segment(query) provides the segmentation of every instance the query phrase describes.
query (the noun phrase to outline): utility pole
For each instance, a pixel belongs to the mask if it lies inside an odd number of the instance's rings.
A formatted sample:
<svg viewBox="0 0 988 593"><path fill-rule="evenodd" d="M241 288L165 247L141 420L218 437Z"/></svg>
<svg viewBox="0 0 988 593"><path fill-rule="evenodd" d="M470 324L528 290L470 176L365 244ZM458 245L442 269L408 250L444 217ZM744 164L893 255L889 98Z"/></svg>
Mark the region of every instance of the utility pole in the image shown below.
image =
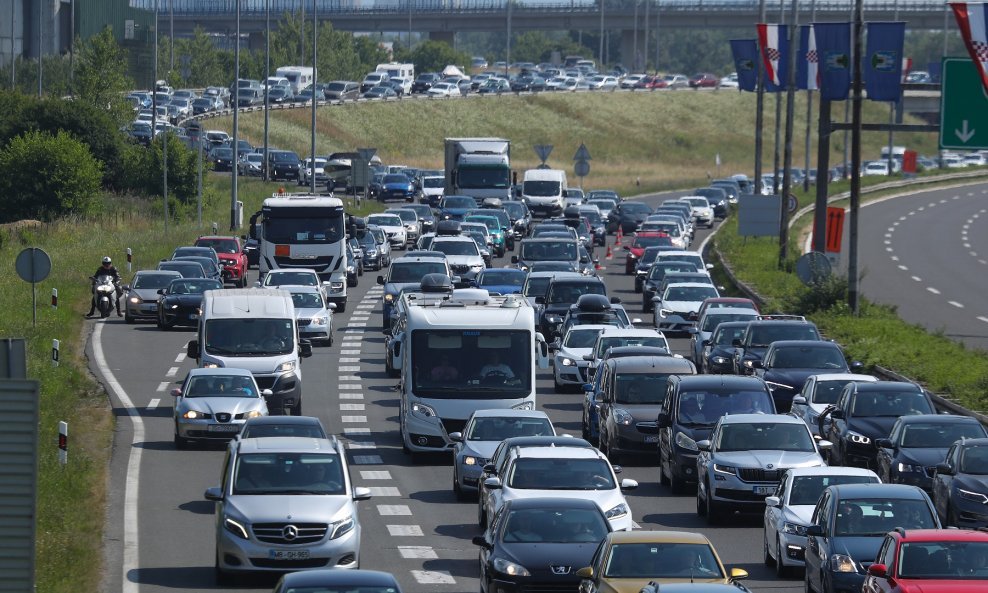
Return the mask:
<svg viewBox="0 0 988 593"><path fill-rule="evenodd" d="M313 0L313 6L312 16L313 28L312 51L313 49L312 59L314 73L313 80L313 88L311 104L311 135L310 142L310 188L313 195L316 191L315 184L316 127L317 87L318 79L317 46L318 17L316 7L316 0Z"/></svg>
<svg viewBox="0 0 988 593"><path fill-rule="evenodd" d="M507 79L508 76L511 59L510 55L511 51L512 27L512 2L509 0L507 3L507 26L506 47L505 70L505 76Z"/></svg>
<svg viewBox="0 0 988 593"><path fill-rule="evenodd" d="M638 70L638 30L639 26L638 22L639 6L639 0L635 0L634 11L633 43L633 56L631 62L632 71L637 72ZM621 57L625 59L625 56Z"/></svg>
<svg viewBox="0 0 988 593"><path fill-rule="evenodd" d="M645 5L644 16L644 32L643 50L642 54L643 58L643 72L647 70L647 63L649 52L649 7L652 1L653 0L645 0L644 7Z"/></svg>
<svg viewBox="0 0 988 593"><path fill-rule="evenodd" d="M16 2L12 1L11 4L10 27L11 69L11 90L16 89L16 65L15 42L15 30Z"/></svg>
<svg viewBox="0 0 988 593"><path fill-rule="evenodd" d="M69 52L69 64L70 68L69 72L70 86L70 96L74 97L74 42L75 38L74 15L74 10L75 0L70 0L70 29Z"/></svg>
<svg viewBox="0 0 988 593"><path fill-rule="evenodd" d="M600 4L600 8L599 10L600 14L599 49L598 58L600 62L599 66L603 69L604 63L604 23L605 13L604 0L599 0Z"/></svg>
<svg viewBox="0 0 988 593"><path fill-rule="evenodd" d="M265 93L264 124L264 142L262 172L262 180L268 181L268 163L269 141L269 115L270 103L268 93L269 89L270 67L270 37L271 33L270 24L270 4L271 0L265 0L266 15L265 22L265 81L264 85Z"/></svg>
<svg viewBox="0 0 988 593"><path fill-rule="evenodd" d="M852 91L852 136L851 157L852 161L850 199L848 285L848 304L853 314L859 314L858 260L858 230L860 203L861 159L862 89L863 84L861 64L862 46L862 36L864 24L864 15L863 0L855 0L855 16L853 28L854 64Z"/></svg>
<svg viewBox="0 0 988 593"><path fill-rule="evenodd" d="M809 191L811 162L810 157L811 151L812 129L811 125L812 119L813 90L810 89L809 81L807 81L807 100L806 123L805 146L805 171L803 184L805 193ZM816 10L816 0L811 0L811 23L815 22ZM817 183L820 183L821 175L820 177L819 162L817 168ZM810 24L809 35L813 35L812 24ZM807 60L807 56L801 56L800 59ZM817 68L819 68L819 60L817 57Z"/></svg>
<svg viewBox="0 0 988 593"><path fill-rule="evenodd" d="M170 25L169 44L169 75L174 71L174 48L175 44L174 29L174 0L169 0Z"/></svg>
<svg viewBox="0 0 988 593"><path fill-rule="evenodd" d="M43 38L44 5L46 3L42 0L39 4L38 10L39 14L38 25L38 94L39 100L42 96L43 66L43 57L44 53Z"/></svg>
<svg viewBox="0 0 988 593"><path fill-rule="evenodd" d="M895 118L896 102L890 102L889 120L888 143L887 165L889 178L893 175L894 163L893 155L894 135L892 128L895 122ZM894 0L894 12L893 21L898 21L898 13L899 9L898 4L898 0ZM900 102L902 94L900 90Z"/></svg>
<svg viewBox="0 0 988 593"><path fill-rule="evenodd" d="M656 0L656 16L655 33L656 39L655 46L655 63L654 65L657 75L659 71L660 45L660 16L661 0Z"/></svg>
<svg viewBox="0 0 988 593"><path fill-rule="evenodd" d="M238 183L239 145L239 85L240 63L240 0L235 0L236 17L234 58L235 64L235 84L236 93L233 98L234 105L233 118L233 138L232 173L230 215L230 231L236 231L238 227L237 222Z"/></svg>
<svg viewBox="0 0 988 593"><path fill-rule="evenodd" d="M764 68L760 55L756 66L757 76L756 99L755 153L754 174L754 191L755 195L760 195L762 188L762 166L763 144L764 106L764 96L765 92L764 81ZM759 23L765 23L766 19L766 13L765 0L759 0ZM772 189L774 194L775 188Z"/></svg>
<svg viewBox="0 0 988 593"><path fill-rule="evenodd" d="M780 208L779 256L778 265L779 269L784 269L788 251L788 198L790 194L792 182L792 147L794 119L794 105L796 81L796 63L799 38L798 0L792 0L791 21L789 40L789 65L787 75L785 134L783 185Z"/></svg>

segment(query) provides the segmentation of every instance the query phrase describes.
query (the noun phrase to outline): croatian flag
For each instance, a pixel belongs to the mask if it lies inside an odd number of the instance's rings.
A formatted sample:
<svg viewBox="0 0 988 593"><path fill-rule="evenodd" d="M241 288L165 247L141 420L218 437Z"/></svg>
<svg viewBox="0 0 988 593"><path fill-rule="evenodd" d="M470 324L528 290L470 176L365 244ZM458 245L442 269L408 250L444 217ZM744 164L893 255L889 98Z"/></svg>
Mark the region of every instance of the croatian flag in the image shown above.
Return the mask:
<svg viewBox="0 0 988 593"><path fill-rule="evenodd" d="M767 91L779 91L785 83L786 66L787 60L785 55L788 49L787 36L787 30L785 25L758 23L757 28L757 37L765 70Z"/></svg>
<svg viewBox="0 0 988 593"><path fill-rule="evenodd" d="M799 53L800 59L797 63L797 88L803 90L817 90L819 86L819 58L817 50L816 39L812 25L802 25L800 31L800 48Z"/></svg>
<svg viewBox="0 0 988 593"><path fill-rule="evenodd" d="M988 6L984 3L951 3L952 8L964 41L970 55L981 77L986 92L988 92L988 24Z"/></svg>

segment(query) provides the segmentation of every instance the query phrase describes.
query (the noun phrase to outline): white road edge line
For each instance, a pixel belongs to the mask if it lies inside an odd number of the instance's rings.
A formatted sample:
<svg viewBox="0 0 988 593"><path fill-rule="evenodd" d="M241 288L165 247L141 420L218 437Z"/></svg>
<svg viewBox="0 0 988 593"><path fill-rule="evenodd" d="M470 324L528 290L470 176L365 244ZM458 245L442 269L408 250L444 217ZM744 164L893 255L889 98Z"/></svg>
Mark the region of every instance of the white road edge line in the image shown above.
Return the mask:
<svg viewBox="0 0 988 593"><path fill-rule="evenodd" d="M133 426L133 437L126 470L123 531L122 593L139 593L140 584L129 580L128 574L139 568L139 523L138 500L141 460L143 448L134 445L144 441L145 430L143 421L128 395L116 378L106 361L101 342L103 324L95 324L92 340L95 362L108 387L124 407L131 419Z"/></svg>
<svg viewBox="0 0 988 593"><path fill-rule="evenodd" d="M155 398L150 400L146 408L148 410L155 410L160 402L160 398Z"/></svg>

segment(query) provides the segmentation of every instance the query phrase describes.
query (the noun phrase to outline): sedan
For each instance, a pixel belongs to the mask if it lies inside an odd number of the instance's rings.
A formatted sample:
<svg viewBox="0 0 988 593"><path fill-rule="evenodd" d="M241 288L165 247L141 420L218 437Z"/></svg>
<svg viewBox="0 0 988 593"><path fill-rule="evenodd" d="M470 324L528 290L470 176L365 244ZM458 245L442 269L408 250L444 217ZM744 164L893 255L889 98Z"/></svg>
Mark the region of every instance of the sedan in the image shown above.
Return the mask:
<svg viewBox="0 0 988 593"><path fill-rule="evenodd" d="M191 279L179 278L171 281L167 287L158 290L159 297L157 303L158 317L157 324L160 329L169 329L178 325L193 327L198 327L199 317L203 294L207 290L222 290L223 286L221 282L211 279Z"/></svg>
<svg viewBox="0 0 988 593"><path fill-rule="evenodd" d="M397 94L392 87L385 85L378 85L367 90L362 96L362 98L372 100L377 100L393 98L397 98Z"/></svg>
<svg viewBox="0 0 988 593"><path fill-rule="evenodd" d="M236 438L241 439L268 437L302 437L320 439L330 438L319 418L308 416L293 416L279 415L277 416L260 416L252 418L246 420L240 432Z"/></svg>
<svg viewBox="0 0 988 593"><path fill-rule="evenodd" d="M271 390L260 391L251 372L243 369L223 368L198 368L190 370L180 388L172 390L171 394L175 397L174 412L174 444L177 449L185 449L192 440L229 440L239 433L245 421L250 418L269 415L265 398L273 394Z"/></svg>
<svg viewBox="0 0 988 593"><path fill-rule="evenodd" d="M502 295L520 293L527 277L528 273L520 269L506 268L489 268L482 271L477 277L476 283L477 287L487 290L491 293L496 293Z"/></svg>
<svg viewBox="0 0 988 593"><path fill-rule="evenodd" d="M812 375L822 373L850 373L852 367L856 370L862 369L862 363L856 362L849 366L840 347L835 342L810 340L780 340L771 343L762 361L753 361L755 375L764 379L771 389L778 410L785 412L790 410L795 394L801 390L807 378Z"/></svg>
<svg viewBox="0 0 988 593"><path fill-rule="evenodd" d="M432 85L426 92L427 95L431 97L455 97L462 96L458 85L447 82L439 82Z"/></svg>
<svg viewBox="0 0 988 593"><path fill-rule="evenodd" d="M290 286L285 288L291 294L297 321L299 337L313 342L333 346L333 319L332 312L337 306L333 303L326 304L323 293L319 287L311 286Z"/></svg>
<svg viewBox="0 0 988 593"><path fill-rule="evenodd" d="M948 450L954 442L970 439L988 438L985 428L975 417L932 414L900 417L892 429L889 439L877 439L877 472L886 483L901 483L919 486L928 492L932 489L932 479L938 465L946 460Z"/></svg>
<svg viewBox="0 0 988 593"><path fill-rule="evenodd" d="M653 298L654 316L655 327L664 332L686 332L694 326L698 309L706 299L719 296L716 287L708 284L696 282L669 284L663 293Z"/></svg>
<svg viewBox="0 0 988 593"><path fill-rule="evenodd" d="M720 79L712 73L698 73L688 80L688 84L690 88L714 88L718 86Z"/></svg>

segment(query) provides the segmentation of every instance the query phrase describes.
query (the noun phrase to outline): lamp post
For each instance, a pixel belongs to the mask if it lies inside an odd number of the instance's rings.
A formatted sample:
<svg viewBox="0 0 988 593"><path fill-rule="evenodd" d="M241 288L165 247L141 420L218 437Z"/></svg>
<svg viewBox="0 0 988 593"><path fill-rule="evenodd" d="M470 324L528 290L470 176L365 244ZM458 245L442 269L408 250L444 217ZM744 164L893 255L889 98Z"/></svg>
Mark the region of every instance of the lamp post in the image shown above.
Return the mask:
<svg viewBox="0 0 988 593"><path fill-rule="evenodd" d="M313 87L311 103L310 160L310 188L312 193L315 193L315 162L316 140L316 117L318 72L317 55L317 41L318 19L316 8L316 0L313 0L313 13L312 15L313 27L312 51L313 50L312 60L314 74L312 86Z"/></svg>
<svg viewBox="0 0 988 593"><path fill-rule="evenodd" d="M271 33L270 24L270 0L265 0L266 17L265 30L265 81L264 85L265 93L264 124L264 142L262 172L262 177L266 182L268 179L268 162L269 140L269 111L270 105L268 93L269 89L270 67L270 37Z"/></svg>
<svg viewBox="0 0 988 593"><path fill-rule="evenodd" d="M604 64L604 23L605 13L604 0L600 0L600 12L599 49L598 58L600 62L600 67L603 68Z"/></svg>
<svg viewBox="0 0 988 593"><path fill-rule="evenodd" d="M237 222L237 215L239 147L239 84L240 62L240 0L235 0L236 19L236 30L234 54L235 68L235 80L234 85L236 93L233 99L234 106L233 117L233 135L232 174L230 214L230 231L236 231L238 227Z"/></svg>

